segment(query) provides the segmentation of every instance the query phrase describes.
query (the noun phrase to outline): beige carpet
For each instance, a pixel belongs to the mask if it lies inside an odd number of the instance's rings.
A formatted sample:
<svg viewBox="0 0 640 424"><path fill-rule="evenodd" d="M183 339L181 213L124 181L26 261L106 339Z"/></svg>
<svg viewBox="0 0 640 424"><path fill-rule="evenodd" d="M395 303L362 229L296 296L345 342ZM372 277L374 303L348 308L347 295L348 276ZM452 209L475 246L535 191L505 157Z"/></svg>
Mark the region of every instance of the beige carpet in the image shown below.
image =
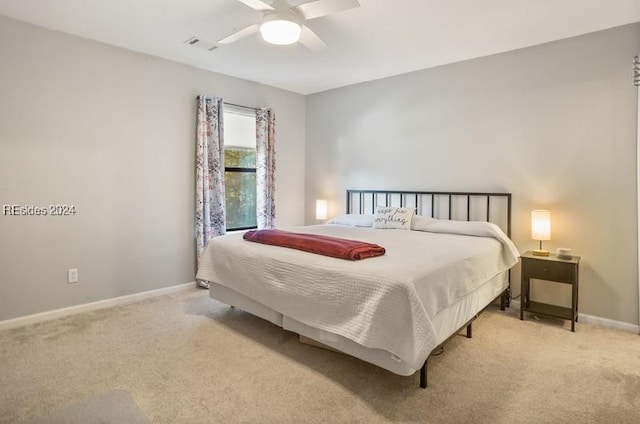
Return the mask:
<svg viewBox="0 0 640 424"><path fill-rule="evenodd" d="M152 423L581 423L640 423L640 336L579 324L576 333L569 332L567 323L551 320L519 320L515 311L487 310L474 324L474 338L455 337L447 346L444 354L429 361L429 389L418 389L418 377L401 377L347 356L298 343L296 336L255 317L208 299L208 292L196 289L127 306L112 308L7 331L0 332L0 423L19 423L59 411L86 398L112 390L125 390Z"/></svg>
<svg viewBox="0 0 640 424"><path fill-rule="evenodd" d="M69 406L60 411L56 411L37 418L27 423L29 424L143 424L149 424L149 421L127 393L121 390L113 390L108 392L92 396Z"/></svg>

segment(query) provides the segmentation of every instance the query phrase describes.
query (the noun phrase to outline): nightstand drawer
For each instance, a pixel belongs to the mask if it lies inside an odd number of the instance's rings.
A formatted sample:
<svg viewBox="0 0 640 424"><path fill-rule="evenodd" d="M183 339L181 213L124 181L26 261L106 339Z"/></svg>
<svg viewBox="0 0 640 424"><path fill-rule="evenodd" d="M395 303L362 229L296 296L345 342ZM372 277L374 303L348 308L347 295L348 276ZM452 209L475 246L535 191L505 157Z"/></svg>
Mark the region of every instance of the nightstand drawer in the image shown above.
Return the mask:
<svg viewBox="0 0 640 424"><path fill-rule="evenodd" d="M562 282L571 284L573 280L572 276L573 266L565 263L543 260L530 260L526 262L526 272L529 278L540 279Z"/></svg>

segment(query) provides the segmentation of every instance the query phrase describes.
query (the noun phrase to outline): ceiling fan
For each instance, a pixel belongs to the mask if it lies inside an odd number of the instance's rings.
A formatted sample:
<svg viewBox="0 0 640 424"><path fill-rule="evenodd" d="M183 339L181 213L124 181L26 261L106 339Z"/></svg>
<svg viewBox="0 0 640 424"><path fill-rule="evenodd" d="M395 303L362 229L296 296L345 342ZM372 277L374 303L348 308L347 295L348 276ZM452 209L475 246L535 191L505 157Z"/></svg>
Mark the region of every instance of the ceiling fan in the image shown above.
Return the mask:
<svg viewBox="0 0 640 424"><path fill-rule="evenodd" d="M279 45L287 45L299 42L311 50L316 51L327 47L320 37L303 23L309 20L361 6L357 0L316 0L291 7L287 0L274 0L272 5L262 0L237 0L245 5L263 13L261 21L240 30L218 41L219 44L230 44L240 39L260 31L263 39L269 43Z"/></svg>

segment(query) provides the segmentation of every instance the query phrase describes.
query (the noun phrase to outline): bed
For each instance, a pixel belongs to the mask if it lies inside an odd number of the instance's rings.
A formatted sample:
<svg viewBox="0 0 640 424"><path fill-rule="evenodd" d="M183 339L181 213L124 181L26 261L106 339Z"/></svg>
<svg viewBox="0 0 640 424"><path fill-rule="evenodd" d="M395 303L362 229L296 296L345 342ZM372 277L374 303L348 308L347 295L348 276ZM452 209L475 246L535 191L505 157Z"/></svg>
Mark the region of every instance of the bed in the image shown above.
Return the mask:
<svg viewBox="0 0 640 424"><path fill-rule="evenodd" d="M408 376L420 371L420 387L427 386L427 361L448 340L466 327L467 337L471 337L471 323L486 306L500 298L502 309L509 304L509 270L517 261L517 251L509 239L510 231L511 195L507 193L414 192L366 190L347 190L346 213L324 224L286 229L294 232L324 235L379 244L387 250L385 255L358 261L347 261L291 249L248 242L238 232L210 240L203 255L196 278L208 281L212 298L260 317L312 341L371 363L399 375ZM371 228L370 221L378 206L411 208L416 213L409 231Z"/></svg>

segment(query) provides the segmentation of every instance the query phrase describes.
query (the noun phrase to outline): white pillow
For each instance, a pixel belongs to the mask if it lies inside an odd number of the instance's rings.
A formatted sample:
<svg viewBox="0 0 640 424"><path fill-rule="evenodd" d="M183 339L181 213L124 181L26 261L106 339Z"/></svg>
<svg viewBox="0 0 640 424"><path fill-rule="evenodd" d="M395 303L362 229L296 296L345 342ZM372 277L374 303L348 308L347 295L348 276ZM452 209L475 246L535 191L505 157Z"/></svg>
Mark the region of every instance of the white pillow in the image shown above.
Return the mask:
<svg viewBox="0 0 640 424"><path fill-rule="evenodd" d="M411 226L412 218L414 214L414 208L409 208L387 207L378 206L376 212L373 222L373 229L393 229L410 230Z"/></svg>
<svg viewBox="0 0 640 424"><path fill-rule="evenodd" d="M433 224L439 221L435 218L427 217L429 216L414 215L411 222L411 230L420 231L428 231L427 227L432 224Z"/></svg>
<svg viewBox="0 0 640 424"><path fill-rule="evenodd" d="M353 226L358 227L372 227L373 223L373 214L344 214L333 218L326 223L328 224L332 224Z"/></svg>

